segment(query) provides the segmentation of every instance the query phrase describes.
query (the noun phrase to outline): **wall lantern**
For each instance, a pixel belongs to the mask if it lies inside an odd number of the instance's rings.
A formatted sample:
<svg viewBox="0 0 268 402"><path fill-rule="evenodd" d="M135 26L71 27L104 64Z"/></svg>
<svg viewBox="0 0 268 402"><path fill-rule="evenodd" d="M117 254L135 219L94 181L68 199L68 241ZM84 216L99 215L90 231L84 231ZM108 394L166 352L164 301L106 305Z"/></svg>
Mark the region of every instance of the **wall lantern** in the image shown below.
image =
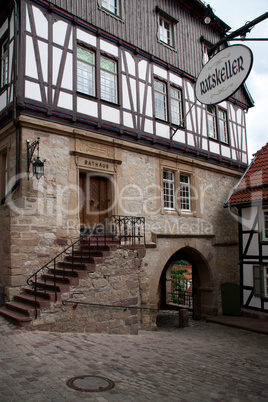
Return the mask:
<svg viewBox="0 0 268 402"><path fill-rule="evenodd" d="M29 181L30 166L32 162L33 173L33 177L34 176L39 180L44 174L44 164L45 160L41 162L39 155L39 141L40 137L38 137L35 141L30 144L30 140L27 140L27 171L28 179ZM37 157L33 160L32 161L35 150L37 147Z"/></svg>

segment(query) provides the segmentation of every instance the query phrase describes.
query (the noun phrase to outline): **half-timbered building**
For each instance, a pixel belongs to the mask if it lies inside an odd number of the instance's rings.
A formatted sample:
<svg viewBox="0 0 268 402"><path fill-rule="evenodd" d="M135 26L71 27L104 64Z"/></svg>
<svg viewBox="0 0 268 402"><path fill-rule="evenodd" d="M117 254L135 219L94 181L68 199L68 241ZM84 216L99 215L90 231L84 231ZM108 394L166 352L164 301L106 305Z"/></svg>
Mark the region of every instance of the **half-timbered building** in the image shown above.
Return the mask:
<svg viewBox="0 0 268 402"><path fill-rule="evenodd" d="M256 153L249 167L225 204L231 211L238 222L239 226L239 254L240 274L241 306L243 314L267 316L268 310L268 143L263 148Z"/></svg>
<svg viewBox="0 0 268 402"><path fill-rule="evenodd" d="M0 8L0 38L1 60L0 91L0 195L1 249L0 284L5 294L6 306L3 312L21 323L23 314L33 314L24 306L34 302L36 315L44 304L46 311L34 322L55 328L65 311L70 314L71 300L109 305L138 306L141 313L136 317L127 316L129 326L149 328L155 324L154 310L166 304L170 269L180 257L192 264L194 316L200 317L221 312L220 285L225 281L239 282L239 274L236 264L238 253L237 229L228 211L223 208L224 201L243 173L248 164L245 114L254 103L244 85L227 100L217 105L206 106L195 100L195 80L208 58L208 50L231 28L215 16L209 24L204 23L207 7L199 0L153 0L137 2L133 0L79 0L71 2L62 0L2 0ZM74 256L81 233L87 234L94 227L100 236L94 238L94 247L99 246L100 238L112 231L117 240L116 251L109 246L109 261L97 255L91 265L81 257L80 271ZM111 318L104 315L93 316L89 330L124 331L116 327L122 317L111 327ZM48 312L48 305L41 302L41 297L56 301ZM79 279L81 268L88 268L87 278ZM71 247L60 256L64 261L53 259L67 247ZM60 301L63 293L66 301L64 308ZM33 289L24 288L27 280ZM96 328L96 319L103 325ZM86 321L91 316L87 309ZM45 265L52 260L53 267ZM55 283L64 282L55 289ZM70 321L63 328L70 328Z"/></svg>

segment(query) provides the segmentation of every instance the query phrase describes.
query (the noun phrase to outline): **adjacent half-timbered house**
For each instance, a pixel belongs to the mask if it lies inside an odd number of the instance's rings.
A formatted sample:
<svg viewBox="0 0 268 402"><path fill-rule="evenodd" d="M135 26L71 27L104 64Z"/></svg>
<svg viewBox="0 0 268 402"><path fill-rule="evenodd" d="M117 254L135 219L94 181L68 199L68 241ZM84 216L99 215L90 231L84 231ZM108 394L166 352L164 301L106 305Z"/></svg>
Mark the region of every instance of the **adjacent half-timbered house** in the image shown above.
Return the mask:
<svg viewBox="0 0 268 402"><path fill-rule="evenodd" d="M268 143L263 148L256 153L249 167L229 198L226 204L233 212L239 224L239 247L241 295L241 306L244 314L261 314L267 315L268 311Z"/></svg>
<svg viewBox="0 0 268 402"><path fill-rule="evenodd" d="M0 7L0 38L1 60L0 91L0 194L1 250L0 284L8 304L5 309L13 310L13 318L19 320L25 309L21 304L33 301L20 295L20 302L12 303L14 297L25 292L26 279L34 289L35 311L40 291L49 282L48 294L58 280L74 275L73 244L80 236L80 231L85 234L103 222L110 222L109 230L101 225L100 236L117 229L117 240L125 247L128 242L146 244L146 255L139 251L138 263L133 256L136 277L131 279L131 270L125 273L122 254L112 270L102 273L99 260L94 260L100 271L87 274L87 285L82 281L58 289L53 296L59 303L60 294L64 293L67 299L91 301L90 294L98 304L130 304L141 307L156 309L166 304L166 276L170 266L179 259L186 259L193 268L193 305L196 318L221 312L220 283L240 280L236 265L238 248L237 230L228 211L222 207L230 191L240 178L248 164L245 113L254 104L244 85L227 100L217 105L206 106L197 101L194 89L197 76L208 59L208 49L231 28L215 16L208 25L203 21L208 8L199 0L153 0L137 2L133 0L50 1L42 0L2 0ZM142 310L137 322L145 328L155 324L155 316ZM72 255L68 268L53 258L68 246ZM51 325L62 320L55 314L47 319ZM37 276L28 278L45 265ZM55 264L52 268L46 265L50 260ZM91 330L97 330L93 318Z"/></svg>

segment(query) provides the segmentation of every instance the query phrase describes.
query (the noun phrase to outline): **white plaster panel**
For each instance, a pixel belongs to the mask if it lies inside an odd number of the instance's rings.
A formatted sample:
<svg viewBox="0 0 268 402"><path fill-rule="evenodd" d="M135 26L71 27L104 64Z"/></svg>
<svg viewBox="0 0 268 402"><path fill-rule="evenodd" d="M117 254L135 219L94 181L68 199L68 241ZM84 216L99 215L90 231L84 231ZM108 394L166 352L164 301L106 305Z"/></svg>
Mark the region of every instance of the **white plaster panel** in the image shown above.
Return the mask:
<svg viewBox="0 0 268 402"><path fill-rule="evenodd" d="M28 6L26 8L26 30L29 32L31 32L29 17Z"/></svg>
<svg viewBox="0 0 268 402"><path fill-rule="evenodd" d="M10 28L9 37L11 40L14 36L14 12L13 10L12 15L10 21Z"/></svg>
<svg viewBox="0 0 268 402"><path fill-rule="evenodd" d="M14 89L14 85L11 85L9 88L9 93L8 91L9 96L8 94L9 98L8 103L12 102L13 101Z"/></svg>
<svg viewBox="0 0 268 402"><path fill-rule="evenodd" d="M95 47L96 47L96 37L88 33L81 30L82 29L77 29L77 39L87 44L89 44Z"/></svg>
<svg viewBox="0 0 268 402"><path fill-rule="evenodd" d="M8 20L7 18L0 28L0 37L2 37L7 30L8 28Z"/></svg>
<svg viewBox="0 0 268 402"><path fill-rule="evenodd" d="M136 76L135 61L134 57L128 52L125 52L127 63L129 75L130 74L134 76Z"/></svg>
<svg viewBox="0 0 268 402"><path fill-rule="evenodd" d="M129 93L126 80L126 76L124 75L122 75L122 81L123 97L123 107L130 110L131 109L130 104L130 100Z"/></svg>
<svg viewBox="0 0 268 402"><path fill-rule="evenodd" d="M144 60L140 60L138 66L139 74L139 78L143 80L147 79L146 78L146 74L148 63L148 62Z"/></svg>
<svg viewBox="0 0 268 402"><path fill-rule="evenodd" d="M109 42L108 42L104 40L100 40L100 46L101 50L102 50L115 56L118 57L118 47L117 47Z"/></svg>
<svg viewBox="0 0 268 402"><path fill-rule="evenodd" d="M43 76L44 82L48 83L48 45L42 41L39 40L38 43L40 57L42 69Z"/></svg>
<svg viewBox="0 0 268 402"><path fill-rule="evenodd" d="M268 259L268 245L263 245L262 248L264 257L265 256L267 256L267 261Z"/></svg>
<svg viewBox="0 0 268 402"><path fill-rule="evenodd" d="M144 102L145 84L140 82L139 84L139 88L140 102L140 112L144 111L143 110Z"/></svg>
<svg viewBox="0 0 268 402"><path fill-rule="evenodd" d="M194 138L193 134L189 133L187 133L187 141L188 145L193 146L195 146L194 139Z"/></svg>
<svg viewBox="0 0 268 402"><path fill-rule="evenodd" d="M253 286L253 266L251 265L245 265L243 269L243 282L244 286Z"/></svg>
<svg viewBox="0 0 268 402"><path fill-rule="evenodd" d="M201 141L202 141L201 144L201 148L204 150L208 150L208 143L207 139L202 138Z"/></svg>
<svg viewBox="0 0 268 402"><path fill-rule="evenodd" d="M148 119L145 119L144 131L148 133L153 134L153 121Z"/></svg>
<svg viewBox="0 0 268 402"><path fill-rule="evenodd" d="M77 100L77 111L80 113L88 115L95 117L98 117L98 107L97 102L94 102L90 100L78 97Z"/></svg>
<svg viewBox="0 0 268 402"><path fill-rule="evenodd" d="M231 151L230 153L230 148L226 146L222 145L221 147L221 151L223 156L226 157L230 158L231 154L230 156Z"/></svg>
<svg viewBox="0 0 268 402"><path fill-rule="evenodd" d="M249 305L249 307L261 308L261 299L259 297L253 296L253 297Z"/></svg>
<svg viewBox="0 0 268 402"><path fill-rule="evenodd" d="M177 75L176 75L172 73L170 73L170 81L175 84L181 86L182 86L182 78Z"/></svg>
<svg viewBox="0 0 268 402"><path fill-rule="evenodd" d="M173 140L176 141L180 142L185 144L186 140L185 142L185 131L183 130L177 130L176 134L173 136Z"/></svg>
<svg viewBox="0 0 268 402"><path fill-rule="evenodd" d="M53 47L53 70L52 74L53 74L52 80L54 85L56 85L59 72L59 70L62 54L62 50L57 48L58 47Z"/></svg>
<svg viewBox="0 0 268 402"><path fill-rule="evenodd" d="M167 70L166 70L155 65L154 66L154 71L153 69L154 74L167 80Z"/></svg>
<svg viewBox="0 0 268 402"><path fill-rule="evenodd" d="M247 253L249 255L256 256L256 258L259 254L258 241L258 233L254 233L252 237L250 243ZM247 240L249 235L248 234L244 234L243 237L243 245L244 251L247 244Z"/></svg>
<svg viewBox="0 0 268 402"><path fill-rule="evenodd" d="M116 109L109 106L103 105L101 110L102 114L102 119L105 120L118 124L120 123L120 114L119 110Z"/></svg>
<svg viewBox="0 0 268 402"><path fill-rule="evenodd" d="M132 114L130 113L125 112L123 113L124 125L128 127L133 128L133 121Z"/></svg>
<svg viewBox="0 0 268 402"><path fill-rule="evenodd" d="M252 229L254 221L256 217L257 211L257 207L254 207L250 208L242 208L242 225L245 230L250 229ZM257 221L256 229L257 231L259 226Z"/></svg>
<svg viewBox="0 0 268 402"><path fill-rule="evenodd" d="M26 38L26 52L25 56L26 60L26 68L25 66L26 72L25 70L26 75L33 78L38 79L37 68L36 64L36 60L33 46L33 42L31 37L27 35Z"/></svg>
<svg viewBox="0 0 268 402"><path fill-rule="evenodd" d="M58 107L61 107L69 110L73 110L73 96L64 92L60 91L58 103Z"/></svg>
<svg viewBox="0 0 268 402"><path fill-rule="evenodd" d="M234 147L236 146L235 142L236 138L234 132L235 126L234 128L233 123L231 123L230 128L230 144L233 148Z"/></svg>
<svg viewBox="0 0 268 402"><path fill-rule="evenodd" d="M232 150L232 159L236 160L237 158L236 152L233 148Z"/></svg>
<svg viewBox="0 0 268 402"><path fill-rule="evenodd" d="M0 96L0 110L2 110L6 107L7 103L7 91L4 91Z"/></svg>
<svg viewBox="0 0 268 402"><path fill-rule="evenodd" d="M73 89L73 58L72 54L68 53L67 56L64 71L62 81L62 88L68 89L71 90Z"/></svg>
<svg viewBox="0 0 268 402"><path fill-rule="evenodd" d="M170 135L169 126L162 124L158 122L156 122L156 135L162 137L169 139L170 139Z"/></svg>
<svg viewBox="0 0 268 402"><path fill-rule="evenodd" d="M214 153L219 154L219 144L218 144L213 141L209 141L209 143L210 151Z"/></svg>
<svg viewBox="0 0 268 402"><path fill-rule="evenodd" d="M243 290L243 303L245 304L247 301L251 293L251 290Z"/></svg>
<svg viewBox="0 0 268 402"><path fill-rule="evenodd" d="M40 38L48 39L48 22L46 18L39 8L33 6L33 12L35 23L37 36L42 37Z"/></svg>
<svg viewBox="0 0 268 402"><path fill-rule="evenodd" d="M148 87L147 101L146 110L145 112L146 116L151 117L153 117L153 113L152 98L152 88L150 87Z"/></svg>
<svg viewBox="0 0 268 402"><path fill-rule="evenodd" d="M246 153L243 153L242 156L242 162L247 163L248 163L248 158Z"/></svg>
<svg viewBox="0 0 268 402"><path fill-rule="evenodd" d="M59 45L64 46L64 45L66 34L68 24L63 21L58 21L53 23L53 42Z"/></svg>
<svg viewBox="0 0 268 402"><path fill-rule="evenodd" d="M137 111L137 97L136 84L136 80L132 78L130 78L130 82L132 97L134 106L134 110Z"/></svg>
<svg viewBox="0 0 268 402"><path fill-rule="evenodd" d="M39 84L35 83L25 80L25 97L28 98L39 101L42 101L41 95L40 88Z"/></svg>
<svg viewBox="0 0 268 402"><path fill-rule="evenodd" d="M195 98L194 89L193 85L188 82L186 82L187 89L189 94L189 100L193 102L195 102Z"/></svg>

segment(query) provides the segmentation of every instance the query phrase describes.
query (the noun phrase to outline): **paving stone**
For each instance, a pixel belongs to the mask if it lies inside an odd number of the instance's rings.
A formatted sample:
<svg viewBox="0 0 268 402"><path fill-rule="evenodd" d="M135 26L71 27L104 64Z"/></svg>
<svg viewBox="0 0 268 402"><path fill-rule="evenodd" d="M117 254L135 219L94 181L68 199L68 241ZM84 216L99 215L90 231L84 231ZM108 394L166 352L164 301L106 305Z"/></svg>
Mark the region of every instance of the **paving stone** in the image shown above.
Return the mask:
<svg viewBox="0 0 268 402"><path fill-rule="evenodd" d="M268 400L267 382L268 370L268 337L261 334L204 322L184 328L172 327L168 328L162 327L152 332L141 331L138 335L123 335L76 333L57 333L37 331L18 330L0 317L0 401L32 401L36 402L53 401L132 402L144 402L148 401L161 402L205 401L264 402ZM101 392L80 392L70 389L65 382L74 376L95 375L111 379L116 384L112 390Z"/></svg>

